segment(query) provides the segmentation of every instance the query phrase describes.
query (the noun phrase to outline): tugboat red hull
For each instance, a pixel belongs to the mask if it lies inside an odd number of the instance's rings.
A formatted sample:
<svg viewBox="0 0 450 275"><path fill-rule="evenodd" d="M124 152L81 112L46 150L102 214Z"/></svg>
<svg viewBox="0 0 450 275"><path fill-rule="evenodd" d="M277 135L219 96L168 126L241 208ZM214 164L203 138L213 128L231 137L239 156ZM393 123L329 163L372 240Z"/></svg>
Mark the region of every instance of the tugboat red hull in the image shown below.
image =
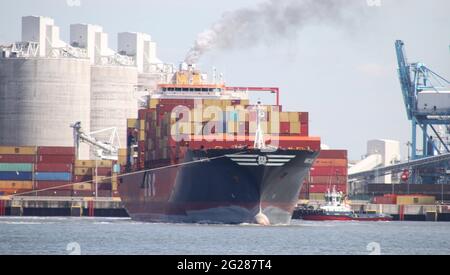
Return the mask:
<svg viewBox="0 0 450 275"><path fill-rule="evenodd" d="M361 216L341 215L311 215L307 216L303 216L302 218L303 220L318 221L391 221L393 217L387 216Z"/></svg>

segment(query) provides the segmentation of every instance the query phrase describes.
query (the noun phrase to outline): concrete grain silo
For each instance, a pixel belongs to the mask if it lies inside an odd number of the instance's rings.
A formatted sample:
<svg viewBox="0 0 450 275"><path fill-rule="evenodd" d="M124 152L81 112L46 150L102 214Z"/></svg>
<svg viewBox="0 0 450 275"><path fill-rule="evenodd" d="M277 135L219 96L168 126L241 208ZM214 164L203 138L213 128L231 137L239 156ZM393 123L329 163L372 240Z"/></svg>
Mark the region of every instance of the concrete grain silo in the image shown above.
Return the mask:
<svg viewBox="0 0 450 275"><path fill-rule="evenodd" d="M137 117L138 107L138 102L134 95L134 91L137 84L137 71L135 67L117 66L92 66L91 71L91 131L95 131L112 127L117 127L121 148L126 147L127 133L127 118ZM95 136L103 140L108 140L108 133Z"/></svg>
<svg viewBox="0 0 450 275"><path fill-rule="evenodd" d="M117 129L121 147L126 147L127 133L127 118L136 117L138 110L138 100L135 96L135 91L138 79L138 73L133 59L127 56L120 55L108 47L108 35L102 31L104 29L100 26L85 24L73 24L71 27L71 46L81 47L87 50L92 65L91 70L91 112L90 119L92 132L114 127ZM108 142L111 132L104 132L106 133L95 134L96 139ZM95 156L91 153L91 157Z"/></svg>
<svg viewBox="0 0 450 275"><path fill-rule="evenodd" d="M13 44L8 51L8 56L3 56L0 61L0 145L11 146L74 146L73 134L70 124L81 120L84 129L90 131L90 84L91 70L89 60L85 57L68 56L69 51L66 44L59 39L59 29L50 18L34 16L22 17L22 42ZM81 146L80 158L88 157L88 146Z"/></svg>
<svg viewBox="0 0 450 275"><path fill-rule="evenodd" d="M10 146L73 146L73 134L69 124L80 120L87 131L90 127L90 82L91 68L88 60L65 58L9 58L0 60L0 144ZM88 157L86 152L80 152L80 157Z"/></svg>

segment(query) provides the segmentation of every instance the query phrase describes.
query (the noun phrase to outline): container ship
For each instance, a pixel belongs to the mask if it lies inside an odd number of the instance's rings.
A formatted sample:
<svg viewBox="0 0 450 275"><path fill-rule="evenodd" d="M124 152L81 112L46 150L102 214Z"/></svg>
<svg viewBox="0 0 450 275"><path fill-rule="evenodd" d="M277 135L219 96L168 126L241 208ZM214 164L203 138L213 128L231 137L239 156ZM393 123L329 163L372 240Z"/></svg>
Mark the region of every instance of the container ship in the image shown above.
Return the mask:
<svg viewBox="0 0 450 275"><path fill-rule="evenodd" d="M128 119L128 161L125 174L120 177L118 189L125 209L133 220L157 222L225 223L232 224L246 223L269 224L289 224L298 199L302 185L320 150L320 138L308 136L308 114L299 112L283 112L278 100L278 88L229 87L221 83L207 83L204 75L193 66L184 64L174 77L172 83L159 85L158 90L149 96L147 108L139 110L138 119ZM249 104L249 91L269 91L277 94L277 103L273 105Z"/></svg>

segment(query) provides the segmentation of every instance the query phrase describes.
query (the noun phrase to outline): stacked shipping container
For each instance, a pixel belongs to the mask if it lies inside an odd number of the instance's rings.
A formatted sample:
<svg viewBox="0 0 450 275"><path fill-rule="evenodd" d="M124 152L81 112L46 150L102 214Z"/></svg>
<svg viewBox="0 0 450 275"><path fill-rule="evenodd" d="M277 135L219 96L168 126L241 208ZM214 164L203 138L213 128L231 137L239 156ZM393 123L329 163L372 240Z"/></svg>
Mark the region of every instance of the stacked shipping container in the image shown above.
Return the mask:
<svg viewBox="0 0 450 275"><path fill-rule="evenodd" d="M113 173L113 166L116 164L110 160L76 160L74 170L74 182L73 189L74 196L95 196L96 192L96 183L97 187L98 196L105 197L118 196L117 187L117 173Z"/></svg>
<svg viewBox="0 0 450 275"><path fill-rule="evenodd" d="M0 146L0 194L7 195L25 193L33 195L46 196L95 196L95 190L91 183L80 183L86 181L98 181L99 196L107 197L114 196L118 196L117 187L117 173L113 173L113 166L115 163L111 161L97 161L97 177L93 177L95 174L96 161L82 161L76 160L75 147L10 147ZM38 192L31 192L31 191L43 190ZM123 155L124 148L120 151ZM106 181L105 177L112 178L107 180Z"/></svg>
<svg viewBox="0 0 450 275"><path fill-rule="evenodd" d="M188 148L214 148L221 147L225 148L239 146L252 146L254 134L256 130L256 110L249 109L248 100L230 100L208 99L199 100L189 99L150 99L148 108L140 110L137 119L128 119L128 132L129 140L134 139L138 142L137 157L133 169L143 169L151 162L152 164L162 161L177 160L179 155ZM266 111L262 125L263 130L266 134L267 142L274 142L270 136L278 137L276 141L280 147L296 149L301 148L308 148L319 151L321 139L308 136L308 113L296 112L281 112L281 105L262 106ZM210 133L209 137L203 133Z"/></svg>
<svg viewBox="0 0 450 275"><path fill-rule="evenodd" d="M37 147L37 162L35 166L35 175L34 173L35 184L34 189L37 190L48 189L37 194L40 196L71 196L72 173L73 169L73 164L75 160L75 149L72 147Z"/></svg>
<svg viewBox="0 0 450 275"><path fill-rule="evenodd" d="M336 191L340 191L347 194L347 183L348 175L347 171L348 167L348 159L346 150L321 150L319 155L311 169L309 179L308 177L303 185L299 198L303 199L322 200L328 189L336 188Z"/></svg>
<svg viewBox="0 0 450 275"><path fill-rule="evenodd" d="M36 147L0 147L0 191L3 195L7 195L29 191L33 189L33 168L36 161Z"/></svg>

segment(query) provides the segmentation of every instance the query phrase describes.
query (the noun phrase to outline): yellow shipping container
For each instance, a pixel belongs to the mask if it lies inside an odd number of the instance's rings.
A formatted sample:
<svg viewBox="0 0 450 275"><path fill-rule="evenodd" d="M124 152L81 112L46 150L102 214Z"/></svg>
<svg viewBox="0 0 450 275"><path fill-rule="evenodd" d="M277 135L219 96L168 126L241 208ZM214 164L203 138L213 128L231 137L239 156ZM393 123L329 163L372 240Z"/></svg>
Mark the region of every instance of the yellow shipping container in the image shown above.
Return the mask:
<svg viewBox="0 0 450 275"><path fill-rule="evenodd" d="M275 134L279 134L280 132L280 124L276 121L277 120L269 122L269 129L271 131L266 133Z"/></svg>
<svg viewBox="0 0 450 275"><path fill-rule="evenodd" d="M221 105L223 107L231 106L232 104L232 100L222 100Z"/></svg>
<svg viewBox="0 0 450 275"><path fill-rule="evenodd" d="M97 176L95 177L95 175L93 178L93 182L91 183L95 184L96 182L99 183L109 183L111 182L111 178L106 176Z"/></svg>
<svg viewBox="0 0 450 275"><path fill-rule="evenodd" d="M112 167L112 161L110 160L76 160L75 163L75 168L95 168L96 166L96 161L97 163L97 167Z"/></svg>
<svg viewBox="0 0 450 275"><path fill-rule="evenodd" d="M122 166L125 166L127 164L127 160L126 156L119 156L118 159L118 164Z"/></svg>
<svg viewBox="0 0 450 275"><path fill-rule="evenodd" d="M213 99L207 99L203 101L204 108L208 107L209 106L216 106L220 108L222 107L222 103L221 100Z"/></svg>
<svg viewBox="0 0 450 275"><path fill-rule="evenodd" d="M177 72L176 75L176 84L183 85L188 84L188 77L186 73L182 72Z"/></svg>
<svg viewBox="0 0 450 275"><path fill-rule="evenodd" d="M145 141L145 131L144 130L140 130L139 133L139 141Z"/></svg>
<svg viewBox="0 0 450 275"><path fill-rule="evenodd" d="M118 184L116 183L118 183L118 179L117 174L113 174L113 177L111 179L111 183L112 191L117 191Z"/></svg>
<svg viewBox="0 0 450 275"><path fill-rule="evenodd" d="M127 148L120 148L118 151L118 156L125 156L126 158L127 154Z"/></svg>
<svg viewBox="0 0 450 275"><path fill-rule="evenodd" d="M416 195L407 195L403 196L398 196L397 199L397 204L400 205L426 205L430 204L431 205L436 203L435 198L434 196Z"/></svg>
<svg viewBox="0 0 450 275"><path fill-rule="evenodd" d="M73 185L73 189L77 191L88 190L92 190L92 184L88 183L77 183Z"/></svg>
<svg viewBox="0 0 450 275"><path fill-rule="evenodd" d="M13 155L35 155L37 152L37 147L22 147L4 146L0 146L0 154Z"/></svg>
<svg viewBox="0 0 450 275"><path fill-rule="evenodd" d="M194 73L192 76L192 84L195 85L200 85L202 84L201 75L197 73Z"/></svg>
<svg viewBox="0 0 450 275"><path fill-rule="evenodd" d="M75 168L74 171L74 175L77 176L89 176L93 175L93 169L96 169L94 168Z"/></svg>
<svg viewBox="0 0 450 275"><path fill-rule="evenodd" d="M299 113L297 112L288 112L289 116L289 122L299 122Z"/></svg>
<svg viewBox="0 0 450 275"><path fill-rule="evenodd" d="M151 99L150 98L148 107L151 108L156 108L159 103L159 99Z"/></svg>
<svg viewBox="0 0 450 275"><path fill-rule="evenodd" d="M300 124L300 122L290 122L290 133L293 134L300 134L301 129Z"/></svg>
<svg viewBox="0 0 450 275"><path fill-rule="evenodd" d="M3 189L33 189L33 182L31 181L0 181L0 190Z"/></svg>
<svg viewBox="0 0 450 275"><path fill-rule="evenodd" d="M139 120L135 119L127 119L127 127L130 128L137 128L137 121Z"/></svg>
<svg viewBox="0 0 450 275"><path fill-rule="evenodd" d="M289 122L289 114L286 112L280 112L279 115L280 122Z"/></svg>

